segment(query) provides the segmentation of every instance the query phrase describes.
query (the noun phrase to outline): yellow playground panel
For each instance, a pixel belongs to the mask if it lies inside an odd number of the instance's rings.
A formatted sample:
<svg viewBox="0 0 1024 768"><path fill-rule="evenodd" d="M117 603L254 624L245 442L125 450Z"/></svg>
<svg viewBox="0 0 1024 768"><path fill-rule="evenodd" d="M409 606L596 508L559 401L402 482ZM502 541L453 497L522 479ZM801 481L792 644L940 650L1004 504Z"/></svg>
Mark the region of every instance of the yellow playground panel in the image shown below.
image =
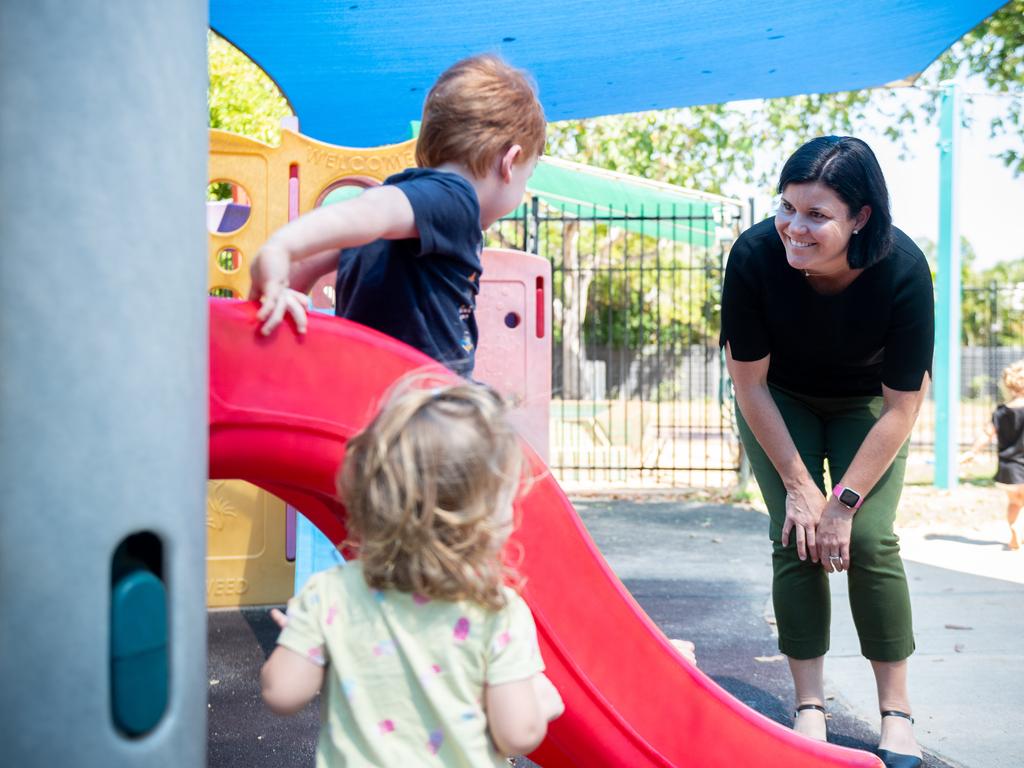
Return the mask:
<svg viewBox="0 0 1024 768"><path fill-rule="evenodd" d="M224 200L208 202L208 289L217 295L246 299L250 289L249 267L251 258L270 234L290 220L320 205L328 195L344 187L366 188L380 183L389 176L415 164L415 141L367 149L348 148L318 142L285 127L279 145L273 147L248 138L217 130L210 130L209 190L231 188ZM207 606L220 607L281 603L293 592L294 564L286 555L286 504L274 496L245 482L232 480L209 482L207 502Z"/></svg>
<svg viewBox="0 0 1024 768"><path fill-rule="evenodd" d="M279 603L291 596L294 575L294 564L286 558L285 502L249 483L235 480L218 480L208 482L207 509L207 607L220 607Z"/></svg>
<svg viewBox="0 0 1024 768"><path fill-rule="evenodd" d="M314 209L332 192L345 186L361 188L377 185L389 176L415 164L415 140L376 148L358 149L336 146L314 140L284 128L279 146L273 147L249 138L217 130L210 130L210 184L226 182L242 189L249 202L248 219L236 229L229 231L212 228L209 241L209 288L244 299L250 288L249 261L268 235L302 213ZM232 259L224 258L224 252L230 252Z"/></svg>

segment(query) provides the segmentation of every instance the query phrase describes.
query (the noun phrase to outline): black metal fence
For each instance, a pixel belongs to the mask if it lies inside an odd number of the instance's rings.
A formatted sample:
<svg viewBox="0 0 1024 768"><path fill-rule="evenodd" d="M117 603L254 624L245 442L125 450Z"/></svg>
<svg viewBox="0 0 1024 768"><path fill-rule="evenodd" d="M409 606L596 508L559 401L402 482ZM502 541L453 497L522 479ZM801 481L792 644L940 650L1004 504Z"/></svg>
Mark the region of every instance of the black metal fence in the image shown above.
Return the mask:
<svg viewBox="0 0 1024 768"><path fill-rule="evenodd" d="M668 206L610 213L596 206L548 205L536 198L488 231L488 245L526 250L548 258L553 268L553 366L551 422L551 467L565 484L647 484L693 487L724 487L736 483L740 457L731 392L718 346L721 288L727 251L741 229L744 207L738 202L715 197L705 206ZM968 446L984 426L1002 395L999 385L1002 369L1024 356L1024 284L965 287L963 292L960 443ZM918 479L927 481L934 440L934 403L929 395L912 436Z"/></svg>
<svg viewBox="0 0 1024 768"><path fill-rule="evenodd" d="M731 405L718 343L721 288L726 251L740 230L742 207L738 202L715 197L696 205L669 205L612 212L596 206L549 206L537 198L490 229L488 245L523 249L549 258L553 269L553 368L551 422L551 466L564 483L657 483L684 486L718 486L733 484L739 461Z"/></svg>

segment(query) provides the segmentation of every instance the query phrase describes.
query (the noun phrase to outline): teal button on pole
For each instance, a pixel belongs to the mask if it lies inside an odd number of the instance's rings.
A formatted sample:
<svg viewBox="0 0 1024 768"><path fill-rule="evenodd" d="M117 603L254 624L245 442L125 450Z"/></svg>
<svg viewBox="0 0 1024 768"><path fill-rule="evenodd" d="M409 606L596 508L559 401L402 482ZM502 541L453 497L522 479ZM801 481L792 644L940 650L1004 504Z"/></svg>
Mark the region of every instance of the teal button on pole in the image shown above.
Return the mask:
<svg viewBox="0 0 1024 768"><path fill-rule="evenodd" d="M111 616L111 691L113 719L118 728L129 736L140 736L155 727L166 709L168 694L168 643L167 600L165 584L142 564L120 563L122 572L113 583Z"/></svg>

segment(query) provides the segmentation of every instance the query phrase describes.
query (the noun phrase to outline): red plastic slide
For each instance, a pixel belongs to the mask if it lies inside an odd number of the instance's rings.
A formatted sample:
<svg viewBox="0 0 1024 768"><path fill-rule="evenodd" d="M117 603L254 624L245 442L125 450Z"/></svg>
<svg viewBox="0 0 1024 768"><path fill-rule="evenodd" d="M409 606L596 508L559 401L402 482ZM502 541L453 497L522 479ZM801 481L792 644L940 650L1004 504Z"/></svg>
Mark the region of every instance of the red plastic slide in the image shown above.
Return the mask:
<svg viewBox="0 0 1024 768"><path fill-rule="evenodd" d="M545 473L521 502L522 523L515 537L524 547L525 597L534 614L548 673L566 701L566 714L553 723L547 740L531 758L547 768L559 766L638 768L653 766L816 768L823 766L881 766L872 754L807 741L735 700L705 675L683 661L606 565L563 492L538 460L536 470ZM266 488L300 509L334 541L344 537L343 508L334 498L334 476L343 456L346 439L368 422L389 386L403 373L416 369L442 370L436 363L393 339L344 320L313 315L305 338L284 327L267 340L258 334L254 304L210 299L210 478L241 478Z"/></svg>

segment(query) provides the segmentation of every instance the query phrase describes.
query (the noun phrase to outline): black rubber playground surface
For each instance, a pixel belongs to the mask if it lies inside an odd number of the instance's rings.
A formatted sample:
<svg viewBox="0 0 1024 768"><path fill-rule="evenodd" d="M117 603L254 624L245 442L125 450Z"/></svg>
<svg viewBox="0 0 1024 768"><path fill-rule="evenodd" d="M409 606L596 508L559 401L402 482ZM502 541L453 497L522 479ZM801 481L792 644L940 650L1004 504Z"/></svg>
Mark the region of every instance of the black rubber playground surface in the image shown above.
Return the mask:
<svg viewBox="0 0 1024 768"><path fill-rule="evenodd" d="M576 504L591 534L635 598L668 636L696 641L699 666L730 693L773 720L789 725L792 708L791 682L765 616L770 586L770 566L764 516L746 508L678 502L581 501ZM316 702L293 718L279 718L266 711L259 698L258 670L276 639L276 628L263 609L238 611L211 611L208 615L209 659L208 768L312 768L318 721ZM869 751L877 744L877 726L854 717L844 706L840 696L830 701L829 741ZM928 768L955 768L930 755L925 761Z"/></svg>

